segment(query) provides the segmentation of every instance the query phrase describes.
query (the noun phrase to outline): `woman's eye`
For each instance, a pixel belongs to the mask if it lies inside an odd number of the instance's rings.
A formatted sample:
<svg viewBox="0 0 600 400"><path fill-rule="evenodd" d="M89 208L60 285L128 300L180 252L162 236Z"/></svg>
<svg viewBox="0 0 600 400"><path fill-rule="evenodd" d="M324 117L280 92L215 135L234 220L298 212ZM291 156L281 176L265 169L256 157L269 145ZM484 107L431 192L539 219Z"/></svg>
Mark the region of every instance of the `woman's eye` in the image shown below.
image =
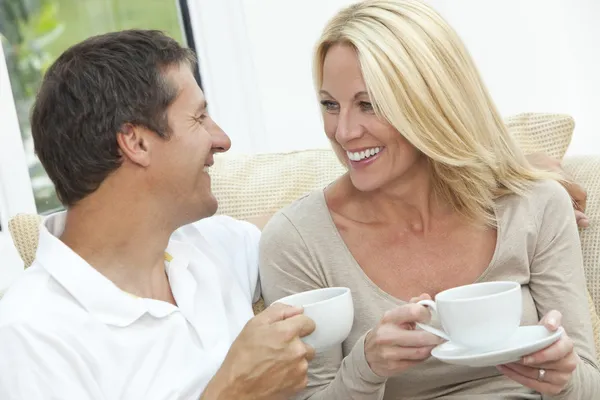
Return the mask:
<svg viewBox="0 0 600 400"><path fill-rule="evenodd" d="M335 102L328 100L322 100L320 103L325 110L329 112L334 111L336 111L338 108L337 102L336 104Z"/></svg>
<svg viewBox="0 0 600 400"><path fill-rule="evenodd" d="M364 102L364 101L359 103L361 110L368 112L373 112L373 107L371 103L369 102Z"/></svg>

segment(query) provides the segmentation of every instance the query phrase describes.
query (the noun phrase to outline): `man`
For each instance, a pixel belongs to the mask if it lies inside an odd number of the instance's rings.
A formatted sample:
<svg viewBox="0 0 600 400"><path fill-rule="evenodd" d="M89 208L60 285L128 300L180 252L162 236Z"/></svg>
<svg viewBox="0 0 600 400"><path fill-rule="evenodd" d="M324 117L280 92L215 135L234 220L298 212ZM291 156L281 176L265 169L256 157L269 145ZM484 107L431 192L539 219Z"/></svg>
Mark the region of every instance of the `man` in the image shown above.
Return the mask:
<svg viewBox="0 0 600 400"><path fill-rule="evenodd" d="M211 217L217 210L207 170L213 163L213 154L229 150L230 140L207 113L205 97L193 77L194 55L158 31L131 30L93 37L70 48L48 69L32 111L31 123L35 149L68 212L47 216L42 225L36 261L6 293L0 305L0 400L70 399L277 399L291 396L305 385L307 365L314 352L299 339L313 331L315 326L298 308L274 306L253 318L252 303L258 296L257 250L260 233L253 225L224 217Z"/></svg>

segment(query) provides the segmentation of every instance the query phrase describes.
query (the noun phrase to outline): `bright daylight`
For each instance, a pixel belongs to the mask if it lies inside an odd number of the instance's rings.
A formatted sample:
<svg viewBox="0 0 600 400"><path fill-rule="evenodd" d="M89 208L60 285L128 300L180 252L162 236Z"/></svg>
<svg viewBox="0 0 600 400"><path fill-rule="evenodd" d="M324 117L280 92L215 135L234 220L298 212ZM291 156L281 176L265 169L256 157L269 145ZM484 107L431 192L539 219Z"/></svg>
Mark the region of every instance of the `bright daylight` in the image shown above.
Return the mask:
<svg viewBox="0 0 600 400"><path fill-rule="evenodd" d="M594 400L600 392L600 99L600 1L585 0L0 0L0 400L31 400Z"/></svg>

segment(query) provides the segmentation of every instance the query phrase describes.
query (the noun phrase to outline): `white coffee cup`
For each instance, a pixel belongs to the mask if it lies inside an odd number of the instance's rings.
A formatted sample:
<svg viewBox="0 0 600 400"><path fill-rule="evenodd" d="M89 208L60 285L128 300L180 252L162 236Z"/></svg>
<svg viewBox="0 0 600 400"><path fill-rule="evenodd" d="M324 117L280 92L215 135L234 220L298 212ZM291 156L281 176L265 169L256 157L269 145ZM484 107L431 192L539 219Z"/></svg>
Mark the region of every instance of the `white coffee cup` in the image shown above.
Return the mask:
<svg viewBox="0 0 600 400"><path fill-rule="evenodd" d="M520 325L522 313L522 297L520 284L516 282L502 281L496 281L466 285L446 290L436 295L434 300L423 300L418 303L430 308L434 317L436 314L440 321L443 331L426 324L416 323L420 328L445 339L456 345L469 348L491 348L500 345L511 337Z"/></svg>
<svg viewBox="0 0 600 400"><path fill-rule="evenodd" d="M316 328L312 333L302 338L305 343L313 347L317 352L325 350L333 346L341 344L348 336L352 328L354 316L354 308L350 289L343 287L333 287L308 291L299 293L285 297L275 302L294 306L299 306L303 307L305 315L314 321Z"/></svg>

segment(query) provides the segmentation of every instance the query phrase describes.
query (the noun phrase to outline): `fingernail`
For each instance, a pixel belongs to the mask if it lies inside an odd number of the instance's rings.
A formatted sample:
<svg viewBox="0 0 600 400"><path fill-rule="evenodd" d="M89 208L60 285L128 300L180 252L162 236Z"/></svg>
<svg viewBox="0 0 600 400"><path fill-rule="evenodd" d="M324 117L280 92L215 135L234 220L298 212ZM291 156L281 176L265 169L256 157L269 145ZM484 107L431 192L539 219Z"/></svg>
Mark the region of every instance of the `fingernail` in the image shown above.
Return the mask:
<svg viewBox="0 0 600 400"><path fill-rule="evenodd" d="M556 319L551 317L551 318L548 319L547 322L548 325L553 328L556 328Z"/></svg>
<svg viewBox="0 0 600 400"><path fill-rule="evenodd" d="M531 364L533 361L533 357L527 357L523 358L523 364Z"/></svg>

